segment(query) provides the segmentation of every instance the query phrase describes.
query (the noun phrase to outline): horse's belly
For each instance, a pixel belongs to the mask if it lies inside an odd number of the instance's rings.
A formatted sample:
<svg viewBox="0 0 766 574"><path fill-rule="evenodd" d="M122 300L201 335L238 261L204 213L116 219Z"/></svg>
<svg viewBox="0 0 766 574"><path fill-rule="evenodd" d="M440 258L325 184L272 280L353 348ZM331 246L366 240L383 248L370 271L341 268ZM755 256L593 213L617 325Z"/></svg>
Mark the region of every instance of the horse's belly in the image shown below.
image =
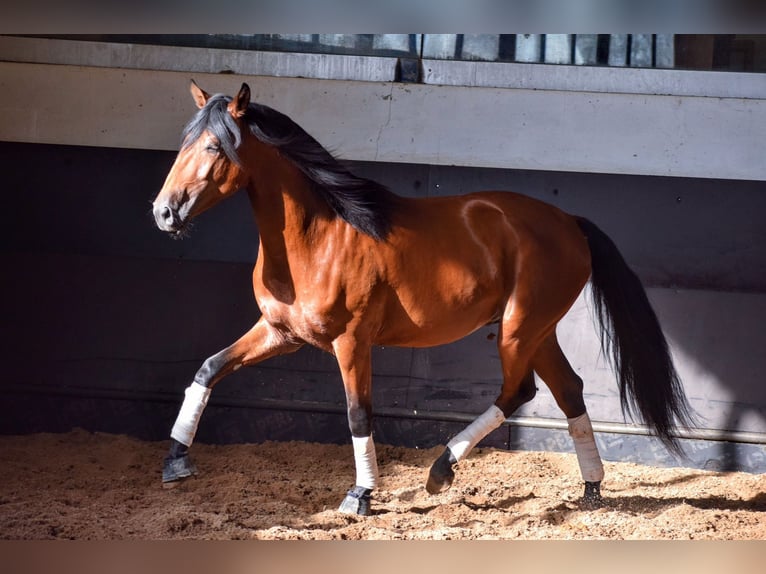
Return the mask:
<svg viewBox="0 0 766 574"><path fill-rule="evenodd" d="M486 325L498 320L498 305L496 300L477 301L470 305L457 304L454 302L448 303L432 299L425 304L405 306L400 300L394 308L389 308L382 322L382 327L375 343L382 345L417 347L436 346L453 342L466 336Z"/></svg>
<svg viewBox="0 0 766 574"><path fill-rule="evenodd" d="M431 325L413 326L406 328L401 327L383 332L375 342L377 345L386 346L417 347L429 347L438 346L454 342L469 335L492 321L488 320L469 324L464 323L459 325L452 324L446 325L435 324Z"/></svg>

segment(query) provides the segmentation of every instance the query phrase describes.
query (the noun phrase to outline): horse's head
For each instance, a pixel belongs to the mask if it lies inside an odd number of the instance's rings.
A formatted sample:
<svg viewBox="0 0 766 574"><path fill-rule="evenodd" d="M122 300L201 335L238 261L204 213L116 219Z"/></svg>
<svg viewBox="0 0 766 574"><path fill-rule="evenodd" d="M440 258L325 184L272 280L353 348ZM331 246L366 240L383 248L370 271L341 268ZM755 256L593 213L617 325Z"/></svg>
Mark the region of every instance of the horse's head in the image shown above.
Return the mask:
<svg viewBox="0 0 766 574"><path fill-rule="evenodd" d="M250 88L244 83L235 98L219 95L210 96L192 81L191 92L195 102L200 110L185 129L182 146L161 190L153 203L153 214L158 228L179 236L188 222L196 216L246 185L248 177L238 159L237 150L241 142L241 123L250 103Z"/></svg>

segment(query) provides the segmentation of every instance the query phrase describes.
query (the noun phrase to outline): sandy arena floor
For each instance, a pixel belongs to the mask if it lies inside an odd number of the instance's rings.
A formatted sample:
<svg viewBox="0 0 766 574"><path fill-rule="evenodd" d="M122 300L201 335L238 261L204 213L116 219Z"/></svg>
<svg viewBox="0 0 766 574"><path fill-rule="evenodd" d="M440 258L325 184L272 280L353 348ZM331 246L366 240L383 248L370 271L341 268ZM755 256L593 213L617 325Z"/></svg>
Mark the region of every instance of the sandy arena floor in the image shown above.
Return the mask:
<svg viewBox="0 0 766 574"><path fill-rule="evenodd" d="M122 436L75 431L65 434L43 434L0 438L0 538L21 540L62 539L94 540L149 539L590 539L766 539L766 475L654 468L622 463L606 463L606 478L603 484L604 506L595 510L582 507L579 500L582 487L575 455L478 449L459 464L453 489L434 497L425 492L424 483L429 467L442 449L418 450L378 445L381 484L373 501L374 515L366 518L342 515L335 510L353 480L352 447L292 442L225 446L195 444L191 452L201 474L169 490L161 487L160 466L168 444L145 442Z"/></svg>

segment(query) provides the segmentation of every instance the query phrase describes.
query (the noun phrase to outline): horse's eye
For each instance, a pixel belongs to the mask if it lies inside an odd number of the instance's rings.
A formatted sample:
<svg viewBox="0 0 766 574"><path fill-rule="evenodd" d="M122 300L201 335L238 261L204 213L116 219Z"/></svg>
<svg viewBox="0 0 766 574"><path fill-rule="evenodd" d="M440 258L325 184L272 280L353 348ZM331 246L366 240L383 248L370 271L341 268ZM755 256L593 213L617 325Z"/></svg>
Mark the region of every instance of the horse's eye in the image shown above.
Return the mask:
<svg viewBox="0 0 766 574"><path fill-rule="evenodd" d="M214 143L210 143L205 148L207 152L214 154L218 153L220 150L220 145Z"/></svg>

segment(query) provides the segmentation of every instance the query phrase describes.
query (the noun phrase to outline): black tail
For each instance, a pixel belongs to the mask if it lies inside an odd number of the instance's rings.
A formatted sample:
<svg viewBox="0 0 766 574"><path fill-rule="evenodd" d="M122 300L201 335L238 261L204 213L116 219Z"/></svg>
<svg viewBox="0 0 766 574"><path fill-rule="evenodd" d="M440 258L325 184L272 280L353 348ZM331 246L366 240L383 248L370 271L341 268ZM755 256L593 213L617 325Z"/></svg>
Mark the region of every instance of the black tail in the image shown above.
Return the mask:
<svg viewBox="0 0 766 574"><path fill-rule="evenodd" d="M591 292L600 329L602 350L611 361L617 375L623 413L629 415L637 413L673 453L682 454L682 450L673 434L674 425L693 426L694 417L673 364L666 340L640 280L628 266L612 240L593 223L583 218L578 218L577 222L588 240L592 261Z"/></svg>

